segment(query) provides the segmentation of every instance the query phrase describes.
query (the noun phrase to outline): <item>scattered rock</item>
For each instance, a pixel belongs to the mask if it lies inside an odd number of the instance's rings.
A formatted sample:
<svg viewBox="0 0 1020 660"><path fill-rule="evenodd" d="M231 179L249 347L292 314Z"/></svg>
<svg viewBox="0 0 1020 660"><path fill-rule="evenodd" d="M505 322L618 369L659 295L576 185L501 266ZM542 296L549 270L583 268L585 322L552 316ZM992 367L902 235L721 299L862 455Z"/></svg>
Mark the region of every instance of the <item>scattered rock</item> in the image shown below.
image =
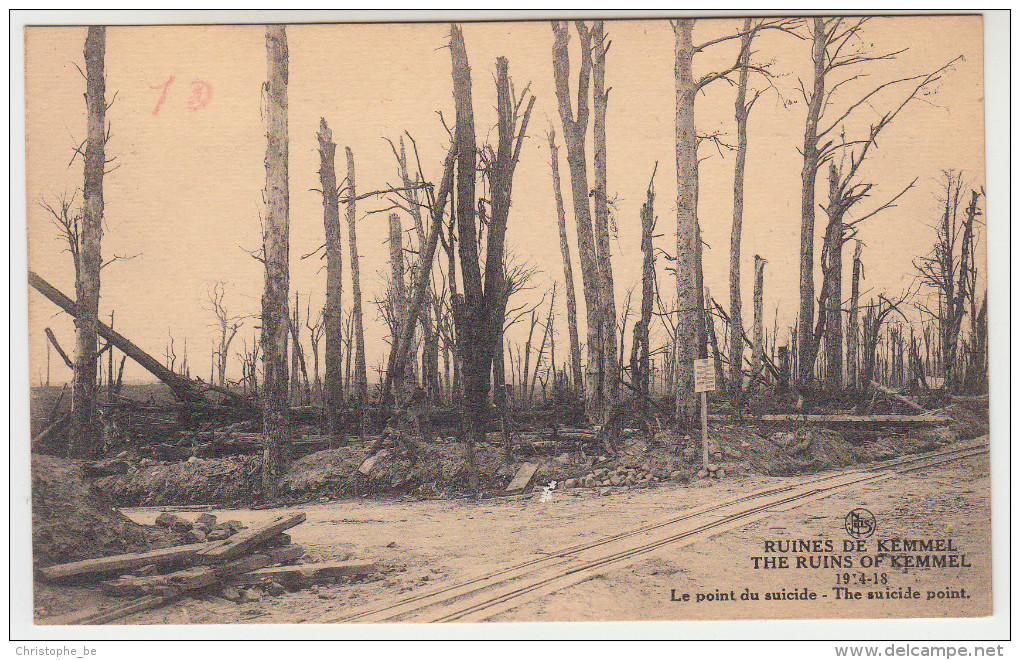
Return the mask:
<svg viewBox="0 0 1020 660"><path fill-rule="evenodd" d="M218 541L227 539L230 535L229 529L218 528L211 531L206 537L206 541Z"/></svg>
<svg viewBox="0 0 1020 660"><path fill-rule="evenodd" d="M669 478L674 481L678 482L682 481L683 475L682 471L677 470L670 473Z"/></svg>
<svg viewBox="0 0 1020 660"><path fill-rule="evenodd" d="M202 531L202 532L207 535L213 530L209 526L200 522L194 523L193 529Z"/></svg>
<svg viewBox="0 0 1020 660"><path fill-rule="evenodd" d="M148 564L132 571L132 575L140 577L143 577L155 575L158 573L157 566L154 564Z"/></svg>
<svg viewBox="0 0 1020 660"><path fill-rule="evenodd" d="M602 496L609 496L612 492L610 488L606 487L602 487L599 491L599 495Z"/></svg>
<svg viewBox="0 0 1020 660"><path fill-rule="evenodd" d="M612 486L618 486L623 482L618 474L613 474L610 478L609 480Z"/></svg>
<svg viewBox="0 0 1020 660"><path fill-rule="evenodd" d="M270 595L274 597L278 597L285 593L285 589L280 583L273 581L269 581L265 586L266 592Z"/></svg>
<svg viewBox="0 0 1020 660"><path fill-rule="evenodd" d="M221 592L221 596L225 599L234 602L240 602L242 597L240 592L237 588L228 585L223 588Z"/></svg>
<svg viewBox="0 0 1020 660"><path fill-rule="evenodd" d="M574 488L578 485L577 480L578 479L571 478L566 480L563 484L565 489L566 488Z"/></svg>
<svg viewBox="0 0 1020 660"><path fill-rule="evenodd" d="M205 532L198 528L192 528L186 532L185 537L188 543L203 543L207 541L207 536Z"/></svg>
<svg viewBox="0 0 1020 660"><path fill-rule="evenodd" d="M385 546L388 548L395 548L397 545L395 541L391 541Z"/></svg>
<svg viewBox="0 0 1020 660"><path fill-rule="evenodd" d="M169 528L174 531L179 532L185 532L189 530L193 527L193 523L181 517L171 513L167 512L160 514L155 521L157 525Z"/></svg>
<svg viewBox="0 0 1020 660"><path fill-rule="evenodd" d="M207 513L201 513L196 519L196 524L205 525L209 530L213 529L217 527L217 519L215 515Z"/></svg>
<svg viewBox="0 0 1020 660"><path fill-rule="evenodd" d="M696 475L696 477L700 479L708 476L708 471L704 469L700 469Z"/></svg>

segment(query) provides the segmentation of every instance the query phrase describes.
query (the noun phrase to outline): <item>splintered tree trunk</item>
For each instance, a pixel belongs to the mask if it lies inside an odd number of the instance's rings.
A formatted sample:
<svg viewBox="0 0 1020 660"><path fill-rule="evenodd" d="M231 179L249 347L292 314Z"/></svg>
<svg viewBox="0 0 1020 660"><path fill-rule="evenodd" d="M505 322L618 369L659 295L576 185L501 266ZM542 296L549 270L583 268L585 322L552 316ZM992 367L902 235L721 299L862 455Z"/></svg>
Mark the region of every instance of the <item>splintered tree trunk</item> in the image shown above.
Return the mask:
<svg viewBox="0 0 1020 660"><path fill-rule="evenodd" d="M566 231L566 222L558 164L558 148L555 141L555 131L550 130L548 134L552 174L561 252L563 260L564 277L566 293L567 321L570 344L571 376L576 387L584 388L584 382L581 366L581 359L577 325L577 315L573 273L568 239Z"/></svg>
<svg viewBox="0 0 1020 660"><path fill-rule="evenodd" d="M750 106L747 102L747 92L749 72L747 65L750 53L750 45L754 35L750 32L751 18L744 20L743 30L744 34L741 39L740 68L735 105L735 114L737 137L737 146L734 169L732 229L731 227L729 284L730 302L729 348L729 388L736 393L742 389L743 379L743 330L741 309L740 260L744 197L744 180L747 146L747 129Z"/></svg>
<svg viewBox="0 0 1020 660"><path fill-rule="evenodd" d="M320 159L320 183L323 196L323 217L326 242L326 297L323 315L325 376L323 396L328 422L327 430L332 445L342 442L342 417L343 387L341 354L343 338L342 287L342 251L338 193L335 171L335 144L325 119L321 117L319 131L317 135ZM353 198L354 184L353 164L349 170L350 193ZM350 201L349 208L353 207L354 202ZM316 356L316 372L318 362Z"/></svg>
<svg viewBox="0 0 1020 660"><path fill-rule="evenodd" d="M72 382L71 429L68 456L72 458L86 458L97 449L100 438L97 415L97 344L98 312L100 291L101 247L104 204L103 195L103 176L105 164L106 112L104 67L105 59L105 26L90 26L84 48L86 71L87 135L84 160L84 178L82 220L80 231L80 265L76 279L76 293L78 313L75 318L76 341Z"/></svg>
<svg viewBox="0 0 1020 660"><path fill-rule="evenodd" d="M474 443L484 439L483 419L488 392L487 373L481 373L479 357L482 352L482 318L483 296L481 270L479 264L478 238L475 220L475 182L477 159L477 150L471 92L471 73L462 31L454 24L451 28L451 48L453 87L456 120L454 140L457 148L456 209L459 241L458 245L463 287L463 301L457 314L457 334L463 373L463 390L466 407L465 416L467 436L465 440L465 451L472 491L477 487L477 468L474 455Z"/></svg>
<svg viewBox="0 0 1020 660"><path fill-rule="evenodd" d="M388 297L393 324L393 334L391 344L391 350L397 350L400 332L406 321L407 313L407 300L404 273L403 246L402 242L403 232L402 225L399 215L392 212L389 216L389 240L391 275ZM404 401L406 380L411 375L409 366L414 360L408 360L404 370L400 373L394 374L394 390L397 401L401 403Z"/></svg>
<svg viewBox="0 0 1020 660"><path fill-rule="evenodd" d="M698 249L700 244L697 223L696 201L697 191L697 156L694 111L696 88L692 72L694 50L692 39L694 19L681 19L674 22L675 42L676 137L677 195L676 267L678 307L678 320L676 336L676 414L678 429L681 433L689 433L698 426L697 399L694 390L694 361L698 354L698 325L700 292L697 283Z"/></svg>
<svg viewBox="0 0 1020 660"><path fill-rule="evenodd" d="M618 348L616 338L616 312L609 229L609 209L607 195L607 170L606 117L609 91L605 89L605 63L607 48L605 41L603 21L595 21L591 33L595 54L593 60L593 100L594 228L599 279L599 293L601 312L601 335L603 343L604 395L603 424L609 423L607 416L615 409L619 391L619 373L618 350L622 351L622 345Z"/></svg>
<svg viewBox="0 0 1020 660"><path fill-rule="evenodd" d="M818 131L825 93L825 75L827 63L825 59L825 47L827 38L824 19L815 16L812 20L812 40L813 84L806 116L803 149L801 217L800 272L800 299L798 337L798 380L803 382L813 379L814 357L818 354L814 345L814 235L815 213L815 188L820 156L818 146Z"/></svg>
<svg viewBox="0 0 1020 660"><path fill-rule="evenodd" d="M346 207L346 220L348 228L351 265L353 307L352 308L352 321L354 333L354 371L353 375L354 395L361 412L361 435L365 435L365 421L367 414L368 398L367 375L360 276L360 259L357 248L356 229L356 208L355 204L356 190L355 165L352 150L345 147L348 173L348 199Z"/></svg>
<svg viewBox="0 0 1020 660"><path fill-rule="evenodd" d="M863 267L861 259L862 247L862 242L857 239L854 253L852 271L850 312L848 319L846 348L847 382L852 389L861 386L858 378L859 372L858 347L859 302L860 282Z"/></svg>
<svg viewBox="0 0 1020 660"><path fill-rule="evenodd" d="M766 260L755 254L754 308L752 379L756 378L760 375L763 364L763 279Z"/></svg>
<svg viewBox="0 0 1020 660"><path fill-rule="evenodd" d="M653 241L653 234L655 226L654 207L654 181L655 171L653 171L646 194L646 200L639 211L642 229L641 248L643 256L642 269L642 297L640 319L634 329L634 348L637 352L637 369L633 376L639 392L647 398L650 394L650 375L649 370L650 348L650 330L655 292L655 261Z"/></svg>
<svg viewBox="0 0 1020 660"><path fill-rule="evenodd" d="M268 501L275 500L284 457L283 448L287 442L288 386L287 352L288 336L289 240L288 137L288 52L285 25L267 25L266 30L268 84L266 89L268 129L265 163L266 171L266 212L263 249L265 264L265 290L262 298L261 343L263 358L263 431L265 446L263 465L263 497Z"/></svg>
<svg viewBox="0 0 1020 660"><path fill-rule="evenodd" d="M825 383L828 390L838 390L843 387L842 346L843 335L841 306L842 298L842 285L843 207L839 199L839 177L835 166L830 164L829 174L830 180L830 194L829 205L826 209L829 219L826 229L823 266L826 294L825 299L819 303L825 305L825 328L824 333L826 362Z"/></svg>
<svg viewBox="0 0 1020 660"><path fill-rule="evenodd" d="M599 286L600 279L592 223L584 142L589 113L588 104L589 86L592 69L591 34L581 21L576 23L580 44L581 60L578 85L576 119L571 104L569 84L570 69L568 48L569 32L565 23L553 22L552 27L555 36L552 54L557 98L571 178L571 189L577 232L579 259L586 310L587 340L587 359L585 367L584 389L586 413L591 422L600 421L604 398L602 376L604 372L603 343L600 335L602 313Z"/></svg>

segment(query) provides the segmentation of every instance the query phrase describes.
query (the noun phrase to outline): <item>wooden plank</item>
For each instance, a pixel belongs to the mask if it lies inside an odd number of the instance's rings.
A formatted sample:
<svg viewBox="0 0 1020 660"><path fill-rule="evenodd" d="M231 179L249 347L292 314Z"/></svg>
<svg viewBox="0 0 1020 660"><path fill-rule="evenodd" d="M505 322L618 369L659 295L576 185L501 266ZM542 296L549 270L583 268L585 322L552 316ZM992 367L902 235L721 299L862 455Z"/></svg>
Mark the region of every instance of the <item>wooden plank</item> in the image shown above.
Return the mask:
<svg viewBox="0 0 1020 660"><path fill-rule="evenodd" d="M188 559L210 544L199 543L154 550L141 553L131 553L74 562L46 567L39 570L39 574L44 580L55 580L84 575L96 575L117 571L126 572L150 564L165 564Z"/></svg>
<svg viewBox="0 0 1020 660"><path fill-rule="evenodd" d="M874 387L883 393L917 411L922 413L926 412L924 408L915 402L911 401L897 392L895 392L872 380L871 382Z"/></svg>
<svg viewBox="0 0 1020 660"><path fill-rule="evenodd" d="M163 595L161 591L180 593L212 585L228 577L269 566L272 562L268 554L254 554L229 562L213 566L197 566L165 575L157 575L141 577L127 576L101 583L101 588L106 595L121 596Z"/></svg>
<svg viewBox="0 0 1020 660"><path fill-rule="evenodd" d="M86 608L79 610L59 615L52 616L38 621L38 625L72 625L79 624L84 620L95 616L103 612L98 606L91 606Z"/></svg>
<svg viewBox="0 0 1020 660"><path fill-rule="evenodd" d="M874 424L929 424L936 425L947 424L953 421L949 417L933 415L897 415L893 414L883 415L813 414L767 414L744 418L748 422L806 422L829 423ZM734 416L713 414L708 416L710 421L732 422L739 420Z"/></svg>
<svg viewBox="0 0 1020 660"><path fill-rule="evenodd" d="M291 544L278 548L269 549L264 552L269 556L270 564L278 564L293 561L304 555L304 548L296 544Z"/></svg>
<svg viewBox="0 0 1020 660"><path fill-rule="evenodd" d="M263 580L272 580L283 583L306 582L315 583L329 578L348 577L373 574L377 572L377 566L371 562L351 560L350 561L332 562L291 566L280 566L260 569L239 575L230 580L231 584L244 585L257 583Z"/></svg>
<svg viewBox="0 0 1020 660"><path fill-rule="evenodd" d="M529 484L538 468L538 464L534 463L524 463L519 469L512 481L508 485L505 490L509 492L517 491L525 489Z"/></svg>
<svg viewBox="0 0 1020 660"><path fill-rule="evenodd" d="M199 552L199 555L209 561L232 559L244 554L258 545L270 539L284 531L299 524L305 520L306 516L304 512L282 515L267 523L244 530L225 540L213 542Z"/></svg>

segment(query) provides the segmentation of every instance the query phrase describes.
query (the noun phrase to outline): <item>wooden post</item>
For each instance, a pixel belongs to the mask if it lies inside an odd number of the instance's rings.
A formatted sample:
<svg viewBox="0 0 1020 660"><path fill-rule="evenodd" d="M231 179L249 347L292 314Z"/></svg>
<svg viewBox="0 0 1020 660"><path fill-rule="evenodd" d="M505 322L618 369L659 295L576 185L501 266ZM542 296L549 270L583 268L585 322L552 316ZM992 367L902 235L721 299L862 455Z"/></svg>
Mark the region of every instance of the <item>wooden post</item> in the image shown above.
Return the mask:
<svg viewBox="0 0 1020 660"><path fill-rule="evenodd" d="M707 471L709 462L708 439L708 425L707 402L707 392L701 391L701 420L702 442L702 466Z"/></svg>

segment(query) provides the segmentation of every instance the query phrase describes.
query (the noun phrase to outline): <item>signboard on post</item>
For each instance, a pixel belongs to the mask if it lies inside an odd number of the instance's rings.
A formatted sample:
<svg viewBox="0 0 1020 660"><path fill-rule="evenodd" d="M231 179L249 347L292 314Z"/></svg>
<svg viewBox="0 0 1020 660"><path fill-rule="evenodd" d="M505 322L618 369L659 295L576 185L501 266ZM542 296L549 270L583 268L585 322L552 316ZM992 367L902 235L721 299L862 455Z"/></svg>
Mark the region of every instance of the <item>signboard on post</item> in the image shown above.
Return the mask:
<svg viewBox="0 0 1020 660"><path fill-rule="evenodd" d="M709 358L703 359L694 359L694 371L695 393L707 392L716 390L716 381L713 361Z"/></svg>

